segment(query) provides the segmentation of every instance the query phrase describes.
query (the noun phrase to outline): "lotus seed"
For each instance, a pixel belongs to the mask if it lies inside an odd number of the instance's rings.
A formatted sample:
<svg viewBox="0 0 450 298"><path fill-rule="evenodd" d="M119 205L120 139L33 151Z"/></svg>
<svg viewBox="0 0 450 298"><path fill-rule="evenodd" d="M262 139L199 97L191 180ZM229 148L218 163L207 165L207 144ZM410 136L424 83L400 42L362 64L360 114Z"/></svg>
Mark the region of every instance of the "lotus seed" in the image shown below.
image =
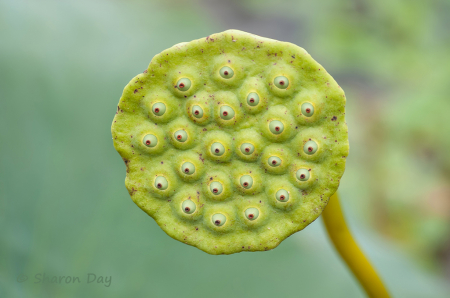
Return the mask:
<svg viewBox="0 0 450 298"><path fill-rule="evenodd" d="M252 187L253 183L253 178L249 175L245 175L240 178L240 183L243 188L248 189Z"/></svg>
<svg viewBox="0 0 450 298"><path fill-rule="evenodd" d="M175 139L180 142L184 142L186 141L188 136L187 135L186 131L182 130L179 130L174 133L174 135Z"/></svg>
<svg viewBox="0 0 450 298"><path fill-rule="evenodd" d="M229 67L225 66L220 69L220 74L222 78L229 79L233 77L234 73L234 71Z"/></svg>
<svg viewBox="0 0 450 298"><path fill-rule="evenodd" d="M211 152L213 155L220 156L224 154L225 153L225 149L223 145L220 143L216 142L212 144L211 148Z"/></svg>
<svg viewBox="0 0 450 298"><path fill-rule="evenodd" d="M166 107L164 103L158 102L160 103L155 103L152 108L153 113L158 116L162 116L165 112L166 111Z"/></svg>
<svg viewBox="0 0 450 298"><path fill-rule="evenodd" d="M284 127L283 123L277 120L273 120L275 121L271 121L269 125L269 130L274 134L281 134L283 132L284 128Z"/></svg>
<svg viewBox="0 0 450 298"><path fill-rule="evenodd" d="M221 183L215 181L210 184L210 188L211 192L215 195L218 195L222 193L223 189L223 187Z"/></svg>
<svg viewBox="0 0 450 298"><path fill-rule="evenodd" d="M249 209L245 210L245 214L246 218L250 220L254 220L258 218L259 216L259 210L256 208L247 208Z"/></svg>
<svg viewBox="0 0 450 298"><path fill-rule="evenodd" d="M192 114L193 114L195 118L202 118L203 116L203 110L200 106L196 105L195 104L192 108Z"/></svg>
<svg viewBox="0 0 450 298"><path fill-rule="evenodd" d="M303 103L301 107L302 114L307 117L311 117L314 113L314 108L312 104L308 103Z"/></svg>
<svg viewBox="0 0 450 298"><path fill-rule="evenodd" d="M304 146L304 152L309 155L311 155L315 153L317 151L318 147L317 143L313 141L308 141Z"/></svg>
<svg viewBox="0 0 450 298"><path fill-rule="evenodd" d="M234 110L231 107L227 106L222 106L220 109L220 117L225 120L229 120L233 118L235 114Z"/></svg>
<svg viewBox="0 0 450 298"><path fill-rule="evenodd" d="M282 189L281 189L277 191L276 195L276 199L281 202L287 202L289 199L289 194L286 190Z"/></svg>
<svg viewBox="0 0 450 298"><path fill-rule="evenodd" d="M259 97L257 93L251 92L253 93L249 93L247 97L247 101L248 105L253 106L257 106L259 103Z"/></svg>
<svg viewBox="0 0 450 298"><path fill-rule="evenodd" d="M243 144L242 144L240 148L241 152L245 155L250 155L254 152L255 146L249 143L245 143Z"/></svg>
<svg viewBox="0 0 450 298"><path fill-rule="evenodd" d="M222 214L218 213L219 214L214 214L212 217L212 223L216 226L220 226L224 225L226 221L226 217Z"/></svg>
<svg viewBox="0 0 450 298"><path fill-rule="evenodd" d="M195 171L195 167L194 164L193 164L189 162L185 162L185 164L184 162L181 168L182 172L188 175L192 175Z"/></svg>
<svg viewBox="0 0 450 298"><path fill-rule="evenodd" d="M191 214L195 212L196 208L196 204L191 200L185 200L182 204L182 211L187 214Z"/></svg>
<svg viewBox="0 0 450 298"><path fill-rule="evenodd" d="M162 176L158 176L155 180L155 184L154 184L156 188L160 190L164 190L168 188L168 182L166 178Z"/></svg>
<svg viewBox="0 0 450 298"><path fill-rule="evenodd" d="M143 139L143 144L148 147L155 147L157 145L158 141L155 135L151 134L147 134Z"/></svg>
<svg viewBox="0 0 450 298"><path fill-rule="evenodd" d="M190 89L191 85L191 81L190 80L186 78L181 78L183 79L178 80L177 85L178 90L182 91L186 91Z"/></svg>
<svg viewBox="0 0 450 298"><path fill-rule="evenodd" d="M274 79L274 85L279 88L282 89L286 89L289 85L289 81L286 77L282 76L279 76Z"/></svg>
<svg viewBox="0 0 450 298"><path fill-rule="evenodd" d="M305 181L309 180L310 176L310 174L309 170L302 168L304 169L299 169L296 173L296 178L301 181Z"/></svg>
<svg viewBox="0 0 450 298"><path fill-rule="evenodd" d="M280 165L281 163L281 159L279 157L273 156L268 159L268 164L272 167L276 167Z"/></svg>

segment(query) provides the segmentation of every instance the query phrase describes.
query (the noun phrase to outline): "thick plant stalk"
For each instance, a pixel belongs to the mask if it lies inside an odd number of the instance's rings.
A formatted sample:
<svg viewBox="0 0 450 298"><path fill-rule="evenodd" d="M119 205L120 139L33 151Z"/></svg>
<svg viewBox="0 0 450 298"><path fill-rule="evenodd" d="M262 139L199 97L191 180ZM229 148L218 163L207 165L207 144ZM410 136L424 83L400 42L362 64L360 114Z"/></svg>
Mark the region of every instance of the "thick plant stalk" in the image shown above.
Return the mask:
<svg viewBox="0 0 450 298"><path fill-rule="evenodd" d="M322 214L325 226L329 236L335 247L341 256L350 268L365 290L368 296L372 298L381 298L390 297L386 288L377 273L356 243L351 234L346 224L339 201L337 193L331 196L329 203Z"/></svg>

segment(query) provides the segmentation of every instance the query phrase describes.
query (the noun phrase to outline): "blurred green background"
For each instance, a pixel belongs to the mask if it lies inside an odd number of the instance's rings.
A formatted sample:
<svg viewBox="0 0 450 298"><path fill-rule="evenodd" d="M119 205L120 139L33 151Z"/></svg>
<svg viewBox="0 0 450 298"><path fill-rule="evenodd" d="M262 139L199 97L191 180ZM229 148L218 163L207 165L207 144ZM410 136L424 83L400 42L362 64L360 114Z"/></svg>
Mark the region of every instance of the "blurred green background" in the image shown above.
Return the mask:
<svg viewBox="0 0 450 298"><path fill-rule="evenodd" d="M340 187L344 210L354 235L382 276L394 297L450 297L450 83L450 2L442 0L418 1L379 0L271 1L264 0L208 1L167 0L161 1L47 1L0 0L0 223L2 228L0 240L0 297L223 297L364 297L362 290L330 245L320 220L284 241L278 248L268 252L235 254L230 256L212 256L170 238L132 202L124 186L125 165L113 147L110 128L121 92L130 79L145 69L154 55L177 43L200 38L228 29L239 29L263 36L294 43L306 49L340 84L348 97L347 112L351 148L346 171ZM35 274L50 276L79 276L82 283L68 284L36 283ZM111 284L87 283L88 273L111 278Z"/></svg>

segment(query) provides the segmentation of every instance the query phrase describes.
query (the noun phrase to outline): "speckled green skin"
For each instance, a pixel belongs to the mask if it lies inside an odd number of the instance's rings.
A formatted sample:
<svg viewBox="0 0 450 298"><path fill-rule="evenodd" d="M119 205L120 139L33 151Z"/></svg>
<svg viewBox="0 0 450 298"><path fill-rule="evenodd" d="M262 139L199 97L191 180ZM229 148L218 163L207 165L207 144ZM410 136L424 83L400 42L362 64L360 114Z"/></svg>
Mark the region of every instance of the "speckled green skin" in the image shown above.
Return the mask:
<svg viewBox="0 0 450 298"><path fill-rule="evenodd" d="M260 251L272 249L287 237L304 228L318 217L337 188L344 171L348 148L348 134L345 119L345 96L343 91L326 71L303 49L293 44L265 38L236 30L230 30L204 38L175 45L154 57L146 71L132 79L124 89L112 127L113 144L126 163L126 186L134 202L155 220L162 229L173 238L212 254L230 254L243 251ZM224 120L218 115L223 104L234 108L235 116L230 120ZM273 134L268 127L271 120L281 121L285 128L281 134ZM311 155L304 153L304 144L311 139L318 144L318 151ZM154 147L147 147L142 143L146 134L155 134L159 143ZM216 142L223 144L226 152L221 156L214 156L209 147ZM224 184L221 195L212 194L208 184L216 180ZM284 75L289 81L288 89L274 87L274 78ZM166 111L161 117L152 113L152 105L159 102L166 104ZM180 91L176 85L180 78L189 78L192 84L188 91ZM310 118L302 115L301 106L306 101L314 106L314 113ZM235 70L232 79L223 79L218 72L225 65ZM155 187L155 178L163 175L168 181L168 189L160 190ZM310 177L306 182L296 179L296 171L301 168L309 169ZM192 200L196 205L195 212L188 214L182 210L184 200ZM239 148L245 142L256 146L252 155L243 155ZM260 99L258 106L247 105L247 95L256 91ZM189 138L183 143L177 142L173 135L177 130L185 130ZM239 184L243 175L253 176L252 188L246 189ZM194 164L196 173L184 175L180 166L186 162ZM213 223L212 216L217 213L225 215L226 223L219 227ZM276 199L276 194L281 188L289 192L289 201L281 202ZM247 208L257 208L260 215L251 221L244 215ZM266 162L270 156L278 156L283 161L279 167L272 167ZM200 120L191 114L193 104L202 107L204 114Z"/></svg>

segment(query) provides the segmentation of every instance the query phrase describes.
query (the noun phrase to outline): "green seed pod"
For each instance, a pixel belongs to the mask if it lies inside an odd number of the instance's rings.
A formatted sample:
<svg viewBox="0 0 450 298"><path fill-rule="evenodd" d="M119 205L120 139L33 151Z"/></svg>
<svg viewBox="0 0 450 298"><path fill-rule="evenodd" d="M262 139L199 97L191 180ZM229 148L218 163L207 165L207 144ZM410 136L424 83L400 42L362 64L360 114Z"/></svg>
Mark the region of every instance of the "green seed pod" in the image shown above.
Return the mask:
<svg viewBox="0 0 450 298"><path fill-rule="evenodd" d="M221 68L219 72L221 77L225 79L229 79L233 77L234 75L234 71L229 67L225 66Z"/></svg>
<svg viewBox="0 0 450 298"><path fill-rule="evenodd" d="M188 175L192 175L195 171L195 165L190 162L186 162L181 166L181 170L184 174Z"/></svg>
<svg viewBox="0 0 450 298"><path fill-rule="evenodd" d="M348 153L348 130L345 119L345 94L329 74L303 49L295 45L261 37L237 30L229 30L190 42L179 44L164 51L153 58L146 71L128 82L120 99L111 129L114 146L126 164L126 186L132 199L139 207L156 220L161 228L173 238L212 254L230 254L242 251L263 251L275 248L287 237L303 229L317 218L328 203L328 198L336 191L343 174ZM248 218L250 208L256 208L252 219ZM301 170L313 169L304 173L307 180L302 181ZM314 147L310 154L306 152L310 144ZM313 107L308 114L308 103Z"/></svg>
<svg viewBox="0 0 450 298"><path fill-rule="evenodd" d="M249 93L247 97L247 104L250 106L257 106L259 104L260 98L259 100L259 95L257 93L251 92L253 93Z"/></svg>
<svg viewBox="0 0 450 298"><path fill-rule="evenodd" d="M231 107L227 106L221 106L220 111L220 117L225 120L229 120L233 118L235 114L235 112Z"/></svg>
<svg viewBox="0 0 450 298"><path fill-rule="evenodd" d="M279 76L274 79L274 85L280 89L284 89L288 88L289 84L289 79L283 76Z"/></svg>
<svg viewBox="0 0 450 298"><path fill-rule="evenodd" d="M212 194L216 195L220 195L222 193L223 189L223 187L221 183L216 181L215 181L210 184L210 190L212 193Z"/></svg>
<svg viewBox="0 0 450 298"><path fill-rule="evenodd" d="M246 155L250 155L254 152L255 148L252 144L248 143L243 143L240 148L241 152Z"/></svg>
<svg viewBox="0 0 450 298"><path fill-rule="evenodd" d="M312 141L308 141L304 146L304 148L303 149L306 154L310 155L314 154L318 150L318 146L316 142Z"/></svg>
<svg viewBox="0 0 450 298"><path fill-rule="evenodd" d="M226 219L225 215L221 214L214 214L212 217L212 223L216 226L223 226L225 224L226 220Z"/></svg>
<svg viewBox="0 0 450 298"><path fill-rule="evenodd" d="M162 176L158 176L155 180L154 186L159 190L166 190L168 187L168 182L166 178Z"/></svg>
<svg viewBox="0 0 450 298"><path fill-rule="evenodd" d="M310 176L310 172L306 169L302 168L303 169L299 169L296 173L296 178L301 181L305 181L309 180Z"/></svg>
<svg viewBox="0 0 450 298"><path fill-rule="evenodd" d="M302 114L307 117L311 117L314 113L314 106L312 104L305 102L307 103L303 103L301 107Z"/></svg>
<svg viewBox="0 0 450 298"><path fill-rule="evenodd" d="M191 200L185 200L182 204L182 211L187 214L191 214L195 212L196 208L196 204Z"/></svg>
<svg viewBox="0 0 450 298"><path fill-rule="evenodd" d="M216 142L212 144L211 149L211 153L214 155L218 156L222 156L225 152L225 147L220 143Z"/></svg>
<svg viewBox="0 0 450 298"><path fill-rule="evenodd" d="M187 91L189 90L191 86L191 82L190 80L186 78L181 78L183 79L178 80L177 85L178 90L183 91Z"/></svg>
<svg viewBox="0 0 450 298"><path fill-rule="evenodd" d="M164 103L158 102L160 103L155 103L152 107L152 109L153 113L157 116L161 116L165 113L166 109L166 107Z"/></svg>
<svg viewBox="0 0 450 298"><path fill-rule="evenodd" d="M151 134L148 134L144 136L143 140L143 144L148 147L155 147L157 145L158 141L155 135Z"/></svg>
<svg viewBox="0 0 450 298"><path fill-rule="evenodd" d="M272 167L277 167L281 165L282 161L279 157L273 156L268 159L268 164Z"/></svg>
<svg viewBox="0 0 450 298"><path fill-rule="evenodd" d="M245 210L245 215L248 220L256 220L259 216L259 210L256 208L249 208Z"/></svg>
<svg viewBox="0 0 450 298"><path fill-rule="evenodd" d="M277 191L276 195L276 199L281 202L285 202L289 201L289 194L286 190L282 189L278 190L280 191Z"/></svg>
<svg viewBox="0 0 450 298"><path fill-rule="evenodd" d="M274 120L269 123L269 130L274 134L281 134L283 132L284 128L284 126L282 122L277 120Z"/></svg>
<svg viewBox="0 0 450 298"><path fill-rule="evenodd" d="M184 142L186 141L188 137L186 131L182 130L179 130L175 132L174 135L175 140L179 142Z"/></svg>
<svg viewBox="0 0 450 298"><path fill-rule="evenodd" d="M192 108L192 113L195 118L202 118L203 116L203 110L200 106L196 105L195 104Z"/></svg>
<svg viewBox="0 0 450 298"><path fill-rule="evenodd" d="M245 175L240 178L240 183L242 187L246 189L250 189L252 187L253 183L253 178L249 175Z"/></svg>

